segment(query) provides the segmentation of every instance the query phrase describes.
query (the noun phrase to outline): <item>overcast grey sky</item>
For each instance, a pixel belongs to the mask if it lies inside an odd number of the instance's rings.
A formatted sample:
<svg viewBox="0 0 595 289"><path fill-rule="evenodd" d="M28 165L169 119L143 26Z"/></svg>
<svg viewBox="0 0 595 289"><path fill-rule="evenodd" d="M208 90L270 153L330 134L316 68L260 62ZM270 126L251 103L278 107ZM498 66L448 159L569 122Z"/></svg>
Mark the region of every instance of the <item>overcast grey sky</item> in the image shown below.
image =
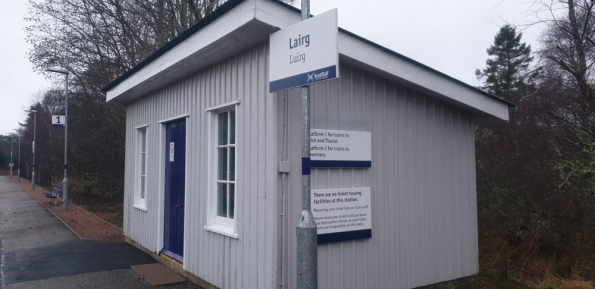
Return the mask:
<svg viewBox="0 0 595 289"><path fill-rule="evenodd" d="M395 0L311 0L311 13L316 15L334 8L338 8L339 26L399 53L472 85L478 84L474 74L475 68L483 68L487 57L486 50L501 26L506 23L523 24L533 19L528 1L520 0L433 0L417 1ZM5 135L12 132L27 117L23 111L36 99L38 95L52 85L45 77L34 72L31 64L28 60L27 53L30 47L27 43L24 28L27 24L23 19L27 12L27 0L0 0L0 134ZM532 27L524 31L523 40L536 48L541 27ZM301 2L296 0L296 6Z"/></svg>

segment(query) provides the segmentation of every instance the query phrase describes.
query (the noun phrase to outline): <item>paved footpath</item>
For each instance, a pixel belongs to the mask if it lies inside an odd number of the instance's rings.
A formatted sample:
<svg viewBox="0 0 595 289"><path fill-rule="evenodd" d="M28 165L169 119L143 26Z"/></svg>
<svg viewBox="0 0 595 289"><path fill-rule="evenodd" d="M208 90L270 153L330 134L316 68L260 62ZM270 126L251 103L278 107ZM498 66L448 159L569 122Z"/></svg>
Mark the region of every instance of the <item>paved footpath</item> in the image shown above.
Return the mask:
<svg viewBox="0 0 595 289"><path fill-rule="evenodd" d="M131 270L130 266L157 262L152 257L124 242L81 240L75 235L31 196L5 176L0 176L0 287L6 288L153 288L150 284L141 279L136 273ZM199 288L188 283L160 288Z"/></svg>

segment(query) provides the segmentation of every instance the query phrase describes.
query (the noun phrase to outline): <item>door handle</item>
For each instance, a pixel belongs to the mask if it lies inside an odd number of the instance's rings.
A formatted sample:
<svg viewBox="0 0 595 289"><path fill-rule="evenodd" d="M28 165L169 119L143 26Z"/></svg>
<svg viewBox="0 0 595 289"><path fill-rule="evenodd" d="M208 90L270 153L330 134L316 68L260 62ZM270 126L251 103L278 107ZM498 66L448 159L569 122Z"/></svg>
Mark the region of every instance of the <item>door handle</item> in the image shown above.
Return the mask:
<svg viewBox="0 0 595 289"><path fill-rule="evenodd" d="M174 208L177 208L175 209L183 207L183 205L174 205Z"/></svg>

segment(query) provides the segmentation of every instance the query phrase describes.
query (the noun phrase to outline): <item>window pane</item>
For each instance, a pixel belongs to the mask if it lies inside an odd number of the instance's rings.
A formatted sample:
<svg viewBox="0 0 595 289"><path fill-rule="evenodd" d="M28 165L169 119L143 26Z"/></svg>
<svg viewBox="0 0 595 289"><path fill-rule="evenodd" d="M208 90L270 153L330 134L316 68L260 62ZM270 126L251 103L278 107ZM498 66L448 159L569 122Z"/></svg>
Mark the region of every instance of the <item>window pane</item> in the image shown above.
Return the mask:
<svg viewBox="0 0 595 289"><path fill-rule="evenodd" d="M141 162L140 167L141 165L140 172L141 176L145 176L146 174L146 153L141 153Z"/></svg>
<svg viewBox="0 0 595 289"><path fill-rule="evenodd" d="M224 147L225 148L219 148L218 151L218 180L227 180L228 174L227 168L228 158L227 152L228 148Z"/></svg>
<svg viewBox="0 0 595 289"><path fill-rule="evenodd" d="M229 180L231 181L235 181L235 147L230 147L229 166Z"/></svg>
<svg viewBox="0 0 595 289"><path fill-rule="evenodd" d="M235 117L235 111L231 110L233 111L230 111L230 144L235 144L235 124L236 126Z"/></svg>
<svg viewBox="0 0 595 289"><path fill-rule="evenodd" d="M145 181L146 177L145 176L141 176L140 179L140 197L141 199L145 199Z"/></svg>
<svg viewBox="0 0 595 289"><path fill-rule="evenodd" d="M146 152L146 129L142 129L140 133L141 135L141 152Z"/></svg>
<svg viewBox="0 0 595 289"><path fill-rule="evenodd" d="M227 184L223 184L219 183L217 187L217 215L223 217L227 217Z"/></svg>
<svg viewBox="0 0 595 289"><path fill-rule="evenodd" d="M234 219L235 213L235 185L233 184L229 184L229 218Z"/></svg>
<svg viewBox="0 0 595 289"><path fill-rule="evenodd" d="M228 112L224 112L219 114L219 118L218 129L219 137L218 144L220 145L224 145L228 143Z"/></svg>

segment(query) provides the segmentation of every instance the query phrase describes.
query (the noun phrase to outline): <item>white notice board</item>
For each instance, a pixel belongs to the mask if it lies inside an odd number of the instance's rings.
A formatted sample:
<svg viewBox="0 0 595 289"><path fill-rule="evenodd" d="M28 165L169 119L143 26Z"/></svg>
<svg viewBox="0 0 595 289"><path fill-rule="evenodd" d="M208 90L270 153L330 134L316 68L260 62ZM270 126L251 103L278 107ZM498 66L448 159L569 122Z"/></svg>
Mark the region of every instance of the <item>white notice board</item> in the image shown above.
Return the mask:
<svg viewBox="0 0 595 289"><path fill-rule="evenodd" d="M311 206L317 227L318 239L318 244L367 238L371 238L372 228L371 217L371 198L370 187L361 187L359 188L344 188L322 189L315 189L311 190L312 195L311 200Z"/></svg>
<svg viewBox="0 0 595 289"><path fill-rule="evenodd" d="M352 167L367 168L371 167L371 133L362 131L349 131L333 130L311 129L310 137L311 151L311 167Z"/></svg>

